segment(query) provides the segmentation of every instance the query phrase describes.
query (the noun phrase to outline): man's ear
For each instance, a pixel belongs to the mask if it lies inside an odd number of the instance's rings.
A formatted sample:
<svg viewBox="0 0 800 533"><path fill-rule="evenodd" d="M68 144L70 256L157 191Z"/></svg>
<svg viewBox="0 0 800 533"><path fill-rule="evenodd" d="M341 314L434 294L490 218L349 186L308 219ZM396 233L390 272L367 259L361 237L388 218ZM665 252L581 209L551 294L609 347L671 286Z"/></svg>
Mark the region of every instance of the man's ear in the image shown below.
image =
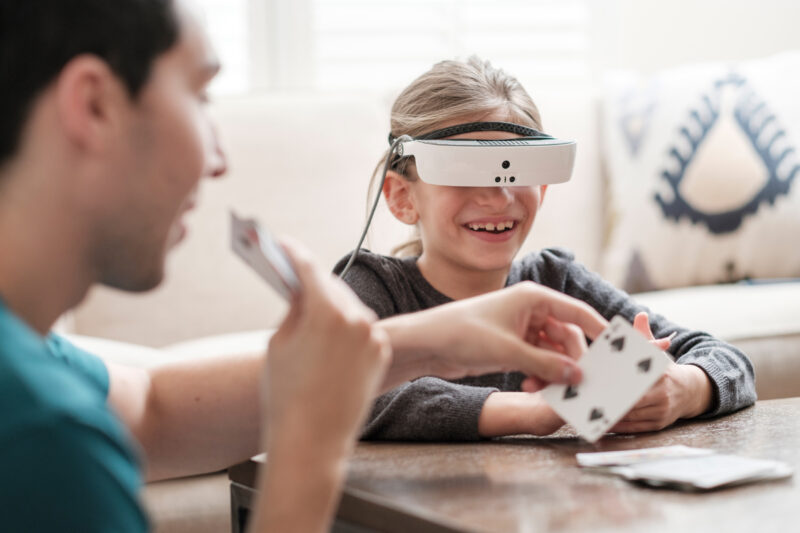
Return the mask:
<svg viewBox="0 0 800 533"><path fill-rule="evenodd" d="M57 79L55 88L58 114L64 132L68 140L79 148L93 152L102 151L113 136L113 131L118 125L124 105L129 105L129 98L127 90L105 62L95 56L86 54L73 58L62 70Z"/></svg>
<svg viewBox="0 0 800 533"><path fill-rule="evenodd" d="M419 218L418 213L411 200L410 187L411 183L401 175L395 171L389 170L386 175L382 190L384 197L391 212L398 220L406 224L411 225L415 224Z"/></svg>

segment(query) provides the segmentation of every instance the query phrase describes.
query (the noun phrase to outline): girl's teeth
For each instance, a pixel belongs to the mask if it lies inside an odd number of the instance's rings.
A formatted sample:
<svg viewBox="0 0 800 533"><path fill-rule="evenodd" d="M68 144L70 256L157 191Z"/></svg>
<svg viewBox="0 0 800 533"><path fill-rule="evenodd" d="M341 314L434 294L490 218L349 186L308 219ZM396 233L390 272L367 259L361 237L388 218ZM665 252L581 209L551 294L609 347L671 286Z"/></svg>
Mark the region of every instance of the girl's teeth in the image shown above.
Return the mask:
<svg viewBox="0 0 800 533"><path fill-rule="evenodd" d="M492 223L480 224L468 224L469 228L474 231L479 231L483 230L488 231L503 231L512 229L514 225L514 220L510 221L502 222L496 225Z"/></svg>

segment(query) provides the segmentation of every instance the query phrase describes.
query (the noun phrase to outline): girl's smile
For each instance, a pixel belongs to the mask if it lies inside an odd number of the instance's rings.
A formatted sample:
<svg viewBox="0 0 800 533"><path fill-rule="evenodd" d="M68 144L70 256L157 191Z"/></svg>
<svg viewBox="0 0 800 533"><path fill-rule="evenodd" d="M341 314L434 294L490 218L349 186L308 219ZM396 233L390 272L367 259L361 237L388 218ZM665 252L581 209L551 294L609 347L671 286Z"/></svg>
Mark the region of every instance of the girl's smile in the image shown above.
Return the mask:
<svg viewBox="0 0 800 533"><path fill-rule="evenodd" d="M486 217L473 220L461 225L475 237L488 242L504 242L512 238L519 227L519 220L508 216L497 216L493 217Z"/></svg>
<svg viewBox="0 0 800 533"><path fill-rule="evenodd" d="M422 273L432 285L452 298L458 298L502 288L513 260L527 238L547 186L493 186L485 187L443 186L426 183L412 161L406 167L403 175L389 171L384 186L384 194L392 214L404 223L417 226L422 244L422 252L417 263ZM451 137L466 139L513 139L519 135L500 131L469 132ZM510 121L505 110L478 117L460 118L453 123L476 121L497 122ZM444 123L442 128L453 124Z"/></svg>

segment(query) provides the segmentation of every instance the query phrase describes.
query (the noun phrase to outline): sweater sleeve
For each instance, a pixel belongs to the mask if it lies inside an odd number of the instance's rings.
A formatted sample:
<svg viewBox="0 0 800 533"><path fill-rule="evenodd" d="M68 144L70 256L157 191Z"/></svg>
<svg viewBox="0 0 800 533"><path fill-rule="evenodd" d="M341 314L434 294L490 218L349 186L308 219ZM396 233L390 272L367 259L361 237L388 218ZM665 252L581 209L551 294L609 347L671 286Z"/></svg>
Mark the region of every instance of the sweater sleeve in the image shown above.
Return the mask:
<svg viewBox="0 0 800 533"><path fill-rule="evenodd" d="M478 423L483 405L487 397L509 381L504 375L488 375L483 377L469 379L469 384L451 382L434 377L423 377L404 384L380 396L374 404L362 434L364 440L447 441L470 441L479 440ZM382 318L423 309L425 306L413 298L414 291L398 262L392 258L386 258L363 251L344 279L364 303L371 308ZM334 272L340 273L348 257L344 257L334 268Z"/></svg>
<svg viewBox="0 0 800 533"><path fill-rule="evenodd" d="M478 432L478 422L483 405L489 395L499 389L492 387L483 387L449 382L435 377L423 377L403 385L381 396L376 400L362 435L365 440L447 441L475 441L481 438Z"/></svg>
<svg viewBox="0 0 800 533"><path fill-rule="evenodd" d="M707 333L678 326L662 316L637 303L630 295L614 287L599 276L573 260L572 254L560 249L549 249L542 252L541 270L538 274L541 283L585 302L592 306L607 319L620 315L632 322L635 315L642 311L648 311L652 331L656 338L662 338L676 332L668 351L678 364L694 364L704 371L712 384L713 394L711 406L703 416L710 417L731 412L753 404L756 399L754 370L752 364L746 355L737 348L714 337Z"/></svg>

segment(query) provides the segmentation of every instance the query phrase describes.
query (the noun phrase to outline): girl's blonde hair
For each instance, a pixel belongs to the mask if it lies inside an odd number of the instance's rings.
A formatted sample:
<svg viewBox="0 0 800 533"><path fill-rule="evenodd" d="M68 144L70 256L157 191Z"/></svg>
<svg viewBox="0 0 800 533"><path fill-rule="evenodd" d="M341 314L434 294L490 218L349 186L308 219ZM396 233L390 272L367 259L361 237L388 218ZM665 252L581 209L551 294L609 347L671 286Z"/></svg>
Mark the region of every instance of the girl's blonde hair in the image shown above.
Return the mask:
<svg viewBox="0 0 800 533"><path fill-rule="evenodd" d="M413 137L436 130L455 120L501 112L507 113L506 120L542 131L540 115L536 105L517 79L476 56L472 56L467 61L447 60L438 63L411 83L396 99L391 111L390 126L392 135L396 137L406 134ZM400 256L413 256L422 254L422 243L417 232L414 238L394 248L391 253ZM369 189L369 197L373 197L378 175L383 169L385 159L388 155L388 149L372 174ZM404 177L412 182L417 178L402 170Z"/></svg>

